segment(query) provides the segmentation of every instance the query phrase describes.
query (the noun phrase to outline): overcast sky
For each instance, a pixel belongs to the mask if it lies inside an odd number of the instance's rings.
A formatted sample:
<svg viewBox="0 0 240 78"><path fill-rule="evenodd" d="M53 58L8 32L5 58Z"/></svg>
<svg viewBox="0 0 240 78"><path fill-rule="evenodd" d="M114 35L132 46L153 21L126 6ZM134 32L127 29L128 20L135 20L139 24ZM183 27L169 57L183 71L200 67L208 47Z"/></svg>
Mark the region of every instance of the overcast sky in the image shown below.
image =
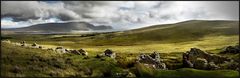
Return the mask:
<svg viewBox="0 0 240 78"><path fill-rule="evenodd" d="M172 23L189 20L239 20L239 2L237 1L177 1L99 1L101 2L95 1L50 1L46 2L40 1L1 1L1 27L6 28L23 27L41 23L60 22L79 21L83 21L88 22L95 25L108 25L112 26L117 29L124 29L137 28L157 24L161 24Z"/></svg>

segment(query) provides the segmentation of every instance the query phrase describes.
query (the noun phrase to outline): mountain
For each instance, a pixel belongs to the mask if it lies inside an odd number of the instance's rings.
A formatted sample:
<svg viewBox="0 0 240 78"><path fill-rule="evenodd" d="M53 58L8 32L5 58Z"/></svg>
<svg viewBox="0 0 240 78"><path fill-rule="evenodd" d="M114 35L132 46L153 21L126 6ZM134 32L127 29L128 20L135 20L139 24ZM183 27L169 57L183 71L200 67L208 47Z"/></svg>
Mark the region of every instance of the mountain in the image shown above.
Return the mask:
<svg viewBox="0 0 240 78"><path fill-rule="evenodd" d="M89 23L85 22L67 22L65 23L50 23L40 24L34 25L27 27L20 28L4 29L5 30L17 32L34 32L43 33L47 33L52 32L50 33L61 32L66 32L79 31L83 31L98 30L109 30L113 28L110 26L105 26L103 25L99 26L95 26Z"/></svg>

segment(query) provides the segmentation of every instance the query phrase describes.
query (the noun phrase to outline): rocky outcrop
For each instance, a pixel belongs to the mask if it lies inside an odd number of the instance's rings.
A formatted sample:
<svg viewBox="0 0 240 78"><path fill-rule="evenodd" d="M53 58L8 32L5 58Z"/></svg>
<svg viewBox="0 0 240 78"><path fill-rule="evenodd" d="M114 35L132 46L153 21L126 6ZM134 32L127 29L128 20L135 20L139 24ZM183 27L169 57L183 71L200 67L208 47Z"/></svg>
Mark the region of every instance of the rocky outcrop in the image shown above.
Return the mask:
<svg viewBox="0 0 240 78"><path fill-rule="evenodd" d="M240 53L240 50L239 45L235 45L237 46L230 46L226 47L225 51L221 52L222 54L229 53L235 54Z"/></svg>
<svg viewBox="0 0 240 78"><path fill-rule="evenodd" d="M138 62L143 63L145 66L154 68L159 69L163 69L163 70L167 69L166 66L166 64L160 61L160 54L156 52L153 53L149 55L141 54L140 55L138 59Z"/></svg>
<svg viewBox="0 0 240 78"><path fill-rule="evenodd" d="M220 67L216 65L218 64L221 64L225 62L226 61L230 61L231 59L217 55L211 54L208 53L196 48L191 48L191 50L186 52L187 53L183 53L183 66L186 67L194 68L199 69L217 69ZM209 68L209 66L211 67L213 68Z"/></svg>

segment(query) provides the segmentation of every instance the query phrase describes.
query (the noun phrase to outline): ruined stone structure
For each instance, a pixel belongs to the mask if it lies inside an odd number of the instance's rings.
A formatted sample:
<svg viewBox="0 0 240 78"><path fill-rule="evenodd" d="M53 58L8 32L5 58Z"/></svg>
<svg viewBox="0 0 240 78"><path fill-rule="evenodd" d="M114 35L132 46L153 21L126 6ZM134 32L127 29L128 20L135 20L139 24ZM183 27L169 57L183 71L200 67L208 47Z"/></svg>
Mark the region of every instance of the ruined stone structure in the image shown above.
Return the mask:
<svg viewBox="0 0 240 78"><path fill-rule="evenodd" d="M187 53L183 53L183 66L186 67L194 68L199 69L216 69L220 68L215 64L220 64L225 62L226 61L230 61L231 59L217 55L211 54L208 53L196 48L191 48L191 50L186 52ZM209 68L210 65L213 68Z"/></svg>
<svg viewBox="0 0 240 78"><path fill-rule="evenodd" d="M153 53L149 55L141 54L140 55L138 59L138 62L142 63L146 66L158 69L163 69L163 70L167 69L165 63L161 62L160 59L160 54L156 52Z"/></svg>

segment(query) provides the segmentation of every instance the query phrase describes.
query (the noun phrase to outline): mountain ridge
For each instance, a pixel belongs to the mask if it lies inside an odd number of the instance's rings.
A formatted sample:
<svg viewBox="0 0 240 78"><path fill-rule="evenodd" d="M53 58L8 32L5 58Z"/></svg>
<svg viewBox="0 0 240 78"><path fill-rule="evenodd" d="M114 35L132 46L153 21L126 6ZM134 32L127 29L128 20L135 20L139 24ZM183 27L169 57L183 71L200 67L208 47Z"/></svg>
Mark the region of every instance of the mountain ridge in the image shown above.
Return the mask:
<svg viewBox="0 0 240 78"><path fill-rule="evenodd" d="M49 23L39 24L33 25L28 27L16 28L2 29L5 30L17 32L39 32L43 33L54 32L66 32L79 31L83 31L98 30L107 30L114 29L110 26L103 25L97 26L93 26L95 25L85 22L68 22L64 23Z"/></svg>

